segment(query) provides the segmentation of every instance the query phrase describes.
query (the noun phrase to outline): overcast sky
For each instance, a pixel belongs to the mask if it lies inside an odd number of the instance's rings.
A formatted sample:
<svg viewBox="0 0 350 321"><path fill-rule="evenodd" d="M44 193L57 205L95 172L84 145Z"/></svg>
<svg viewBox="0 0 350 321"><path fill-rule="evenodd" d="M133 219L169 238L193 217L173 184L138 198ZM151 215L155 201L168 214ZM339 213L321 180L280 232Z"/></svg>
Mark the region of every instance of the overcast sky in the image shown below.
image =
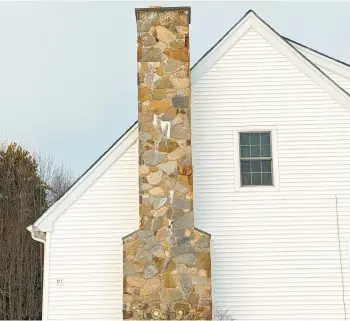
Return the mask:
<svg viewBox="0 0 350 321"><path fill-rule="evenodd" d="M301 43L344 61L350 64L350 2L169 2L148 2L71 2L52 3L44 2L0 2L0 135L2 139L17 141L29 149L41 150L50 155L58 162L62 162L79 175L97 159L137 118L136 73L136 28L134 8L152 5L173 6L191 5L192 9L190 36L191 48L191 63L193 64L230 28L251 8L281 34Z"/></svg>

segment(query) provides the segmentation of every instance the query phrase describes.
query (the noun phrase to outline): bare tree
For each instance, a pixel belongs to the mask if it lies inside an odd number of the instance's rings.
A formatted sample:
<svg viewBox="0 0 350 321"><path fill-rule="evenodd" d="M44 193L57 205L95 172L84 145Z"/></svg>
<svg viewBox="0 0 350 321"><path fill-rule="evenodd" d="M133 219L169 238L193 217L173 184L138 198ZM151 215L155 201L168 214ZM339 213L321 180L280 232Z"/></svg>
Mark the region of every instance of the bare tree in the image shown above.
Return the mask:
<svg viewBox="0 0 350 321"><path fill-rule="evenodd" d="M0 270L0 320L16 319L25 320L41 318L43 262L43 249L41 243L34 242L26 229L27 226L32 224L59 196L63 189L70 184L71 175L64 171L63 167L57 167L47 158L30 153L14 143L2 145L0 149Z"/></svg>

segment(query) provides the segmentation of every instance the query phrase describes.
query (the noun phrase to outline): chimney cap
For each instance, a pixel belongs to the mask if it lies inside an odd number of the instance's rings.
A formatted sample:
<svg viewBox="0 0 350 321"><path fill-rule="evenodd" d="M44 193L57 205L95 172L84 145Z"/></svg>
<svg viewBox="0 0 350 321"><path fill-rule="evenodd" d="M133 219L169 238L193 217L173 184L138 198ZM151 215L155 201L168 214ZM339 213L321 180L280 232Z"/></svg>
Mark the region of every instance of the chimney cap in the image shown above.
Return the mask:
<svg viewBox="0 0 350 321"><path fill-rule="evenodd" d="M190 6L176 7L170 7L154 6L150 6L147 8L135 8L135 14L137 19L137 16L138 12L147 11L180 11L180 10L184 11L188 11L188 22L190 25L191 17L191 8Z"/></svg>

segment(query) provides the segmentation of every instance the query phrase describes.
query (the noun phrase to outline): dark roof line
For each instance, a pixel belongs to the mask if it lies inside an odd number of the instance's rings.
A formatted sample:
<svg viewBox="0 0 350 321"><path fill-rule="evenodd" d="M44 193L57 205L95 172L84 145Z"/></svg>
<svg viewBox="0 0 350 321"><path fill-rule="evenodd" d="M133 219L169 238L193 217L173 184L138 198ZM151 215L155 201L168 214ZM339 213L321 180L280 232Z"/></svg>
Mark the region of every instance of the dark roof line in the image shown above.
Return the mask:
<svg viewBox="0 0 350 321"><path fill-rule="evenodd" d="M289 38L281 36L283 39L289 42L291 42L300 46L316 53L327 58L335 61L346 66L346 67L350 67L350 64L347 63L333 57L327 55L319 51L302 44Z"/></svg>
<svg viewBox="0 0 350 321"><path fill-rule="evenodd" d="M337 83L324 72L315 64L309 59L299 51L281 35L273 28L266 22L256 14L255 14L258 19L264 24L268 26L276 35L280 37L282 41L283 41L295 52L300 55L306 60L315 68L327 78L331 82L350 98L350 94L345 90Z"/></svg>

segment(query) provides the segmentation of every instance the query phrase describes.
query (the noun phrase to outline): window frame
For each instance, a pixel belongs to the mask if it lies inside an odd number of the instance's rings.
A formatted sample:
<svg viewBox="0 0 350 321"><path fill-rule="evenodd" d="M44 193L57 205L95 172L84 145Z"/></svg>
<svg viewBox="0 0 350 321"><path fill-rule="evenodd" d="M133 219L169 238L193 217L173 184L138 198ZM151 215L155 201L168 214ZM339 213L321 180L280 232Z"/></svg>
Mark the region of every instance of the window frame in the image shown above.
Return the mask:
<svg viewBox="0 0 350 321"><path fill-rule="evenodd" d="M266 126L251 126L247 127L243 127L237 128L233 131L234 139L234 148L235 170L235 190L241 192L261 191L274 190L279 190L279 175L278 166L277 143L277 132L276 127ZM263 132L269 132L270 134L271 163L272 171L272 185L242 185L241 180L241 168L240 145L240 133L261 133Z"/></svg>

